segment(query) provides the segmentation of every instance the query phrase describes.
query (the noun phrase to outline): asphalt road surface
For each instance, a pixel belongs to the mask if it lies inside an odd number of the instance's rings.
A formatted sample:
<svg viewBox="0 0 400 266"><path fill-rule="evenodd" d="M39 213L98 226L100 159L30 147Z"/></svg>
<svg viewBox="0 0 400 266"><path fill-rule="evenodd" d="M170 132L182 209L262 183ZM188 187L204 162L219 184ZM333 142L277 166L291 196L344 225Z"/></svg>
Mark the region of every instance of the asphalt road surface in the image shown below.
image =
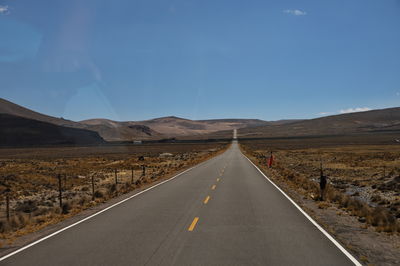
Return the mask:
<svg viewBox="0 0 400 266"><path fill-rule="evenodd" d="M156 187L98 215L20 252L0 262L1 265L174 265L354 265L348 257L315 226L242 155L237 144L233 143L231 148L223 154L208 161L170 181Z"/></svg>

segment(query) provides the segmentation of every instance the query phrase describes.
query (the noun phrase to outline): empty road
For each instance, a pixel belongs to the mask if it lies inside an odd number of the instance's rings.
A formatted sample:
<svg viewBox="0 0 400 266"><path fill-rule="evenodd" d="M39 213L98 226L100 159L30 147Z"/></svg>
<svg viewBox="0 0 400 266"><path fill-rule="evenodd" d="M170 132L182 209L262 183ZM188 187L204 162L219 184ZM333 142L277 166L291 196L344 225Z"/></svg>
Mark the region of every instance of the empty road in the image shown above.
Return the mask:
<svg viewBox="0 0 400 266"><path fill-rule="evenodd" d="M174 179L137 196L96 216L1 261L0 265L175 265L354 265L352 261L310 221L242 155L237 144L233 143L231 148L223 154L208 161Z"/></svg>

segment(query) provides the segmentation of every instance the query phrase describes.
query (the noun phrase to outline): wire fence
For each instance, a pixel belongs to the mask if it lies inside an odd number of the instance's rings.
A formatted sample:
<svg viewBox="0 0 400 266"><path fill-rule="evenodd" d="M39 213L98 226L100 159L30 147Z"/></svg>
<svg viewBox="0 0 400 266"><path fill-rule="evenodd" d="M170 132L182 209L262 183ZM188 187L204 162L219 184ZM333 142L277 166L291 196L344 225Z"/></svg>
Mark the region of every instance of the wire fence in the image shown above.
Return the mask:
<svg viewBox="0 0 400 266"><path fill-rule="evenodd" d="M3 178L0 185L5 187L0 196L0 234L17 231L29 225L40 226L46 224L48 220L52 218L75 213L136 189L160 179L168 177L177 172L206 159L214 155L223 149L207 152L176 155L172 157L159 159L151 158L147 160L137 160L133 163L121 160L113 164L107 164L107 167L99 167L95 169L76 169L76 174L71 174L75 169L66 170L62 167L49 169L38 168L37 174L48 173L41 184L30 183L14 185L20 182L18 174L8 178Z"/></svg>

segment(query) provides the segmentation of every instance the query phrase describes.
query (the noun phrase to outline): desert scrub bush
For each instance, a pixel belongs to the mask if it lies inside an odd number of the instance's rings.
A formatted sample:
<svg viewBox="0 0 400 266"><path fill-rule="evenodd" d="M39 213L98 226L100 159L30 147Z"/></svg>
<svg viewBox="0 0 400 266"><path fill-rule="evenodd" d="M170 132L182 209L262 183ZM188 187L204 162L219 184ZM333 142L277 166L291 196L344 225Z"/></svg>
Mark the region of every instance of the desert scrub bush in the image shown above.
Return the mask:
<svg viewBox="0 0 400 266"><path fill-rule="evenodd" d="M318 203L318 208L321 209L326 209L330 207L330 204L327 202L326 201Z"/></svg>
<svg viewBox="0 0 400 266"><path fill-rule="evenodd" d="M78 201L78 205L82 207L87 203L90 201L88 197L84 196L83 196L79 198Z"/></svg>
<svg viewBox="0 0 400 266"><path fill-rule="evenodd" d="M111 184L109 187L109 194L114 194L115 193L117 189L117 185L115 184Z"/></svg>
<svg viewBox="0 0 400 266"><path fill-rule="evenodd" d="M96 190L94 193L94 197L97 198L103 198L104 196L103 192L99 190Z"/></svg>
<svg viewBox="0 0 400 266"><path fill-rule="evenodd" d="M344 193L341 198L340 198L338 203L339 205L339 207L343 208L347 208L349 206L350 198L348 195L344 195Z"/></svg>
<svg viewBox="0 0 400 266"><path fill-rule="evenodd" d="M46 216L42 215L40 216L38 216L34 218L34 223L37 224L41 224L45 222L46 222L47 218L46 220Z"/></svg>
<svg viewBox="0 0 400 266"><path fill-rule="evenodd" d="M68 214L69 212L72 208L72 206L70 202L66 202L64 203L63 204L61 210L61 214Z"/></svg>
<svg viewBox="0 0 400 266"><path fill-rule="evenodd" d="M347 208L352 214L356 212L361 208L362 204L361 202L349 196L348 199L348 204Z"/></svg>
<svg viewBox="0 0 400 266"><path fill-rule="evenodd" d="M340 192L335 189L331 186L327 186L326 191L325 198L333 202L339 203L342 199L344 195Z"/></svg>
<svg viewBox="0 0 400 266"><path fill-rule="evenodd" d="M8 223L4 220L0 220L0 233L5 233L8 229Z"/></svg>
<svg viewBox="0 0 400 266"><path fill-rule="evenodd" d="M366 218L371 211L369 206L367 204L363 203L361 203L361 204L358 209L357 209L354 211L355 215L356 215L361 218Z"/></svg>
<svg viewBox="0 0 400 266"><path fill-rule="evenodd" d="M47 214L49 212L50 212L51 209L47 207L38 207L37 210L36 209L33 213L33 216L41 216Z"/></svg>
<svg viewBox="0 0 400 266"><path fill-rule="evenodd" d="M38 209L36 201L30 200L26 200L22 202L17 202L15 209L18 212L31 213L37 210Z"/></svg>
<svg viewBox="0 0 400 266"><path fill-rule="evenodd" d="M372 211L368 214L366 218L368 223L372 225L373 226L377 227L377 231L390 232L394 232L398 231L398 225L395 217L391 215L388 211L380 207L377 207L372 209Z"/></svg>
<svg viewBox="0 0 400 266"><path fill-rule="evenodd" d="M31 220L31 216L27 214L23 213L18 213L17 216L20 222L21 227L24 227L28 225L29 223L30 225Z"/></svg>
<svg viewBox="0 0 400 266"><path fill-rule="evenodd" d="M287 178L287 179L292 180L295 178L295 173L293 171L286 169L285 168L282 172L282 175Z"/></svg>
<svg viewBox="0 0 400 266"><path fill-rule="evenodd" d="M384 218L383 209L381 208L375 208L373 211L368 214L366 218L367 218L367 222L373 226L378 226L383 219Z"/></svg>
<svg viewBox="0 0 400 266"><path fill-rule="evenodd" d="M28 215L21 213L17 213L17 214L10 217L10 221L8 222L11 229L16 230L20 229L24 227L30 223L30 218Z"/></svg>
<svg viewBox="0 0 400 266"><path fill-rule="evenodd" d="M11 228L14 229L19 229L20 225L19 220L17 216L11 216L8 222Z"/></svg>

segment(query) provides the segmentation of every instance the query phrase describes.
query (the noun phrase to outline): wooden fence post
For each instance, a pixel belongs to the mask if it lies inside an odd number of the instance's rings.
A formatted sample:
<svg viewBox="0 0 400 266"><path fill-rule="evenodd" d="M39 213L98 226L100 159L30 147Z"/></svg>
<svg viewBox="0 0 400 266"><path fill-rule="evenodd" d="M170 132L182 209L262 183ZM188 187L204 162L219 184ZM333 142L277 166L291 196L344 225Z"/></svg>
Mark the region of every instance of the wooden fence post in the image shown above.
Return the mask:
<svg viewBox="0 0 400 266"><path fill-rule="evenodd" d="M134 180L134 170L132 166L131 171L131 184L133 184Z"/></svg>
<svg viewBox="0 0 400 266"><path fill-rule="evenodd" d="M67 174L64 174L64 188L67 189Z"/></svg>
<svg viewBox="0 0 400 266"><path fill-rule="evenodd" d="M94 175L91 176L92 191L92 201L96 200L95 199L95 186L94 179Z"/></svg>
<svg viewBox="0 0 400 266"><path fill-rule="evenodd" d="M8 187L6 190L6 216L8 223L10 220L10 197L9 199L10 190Z"/></svg>
<svg viewBox="0 0 400 266"><path fill-rule="evenodd" d="M58 174L58 179L59 195L59 203L61 211L62 213L62 206L63 208L62 201L62 181L61 174Z"/></svg>
<svg viewBox="0 0 400 266"><path fill-rule="evenodd" d="M146 173L146 170L145 165L142 165L142 177L144 177Z"/></svg>
<svg viewBox="0 0 400 266"><path fill-rule="evenodd" d="M117 170L116 168L114 172L115 174L115 192L117 196L118 194L118 181Z"/></svg>

